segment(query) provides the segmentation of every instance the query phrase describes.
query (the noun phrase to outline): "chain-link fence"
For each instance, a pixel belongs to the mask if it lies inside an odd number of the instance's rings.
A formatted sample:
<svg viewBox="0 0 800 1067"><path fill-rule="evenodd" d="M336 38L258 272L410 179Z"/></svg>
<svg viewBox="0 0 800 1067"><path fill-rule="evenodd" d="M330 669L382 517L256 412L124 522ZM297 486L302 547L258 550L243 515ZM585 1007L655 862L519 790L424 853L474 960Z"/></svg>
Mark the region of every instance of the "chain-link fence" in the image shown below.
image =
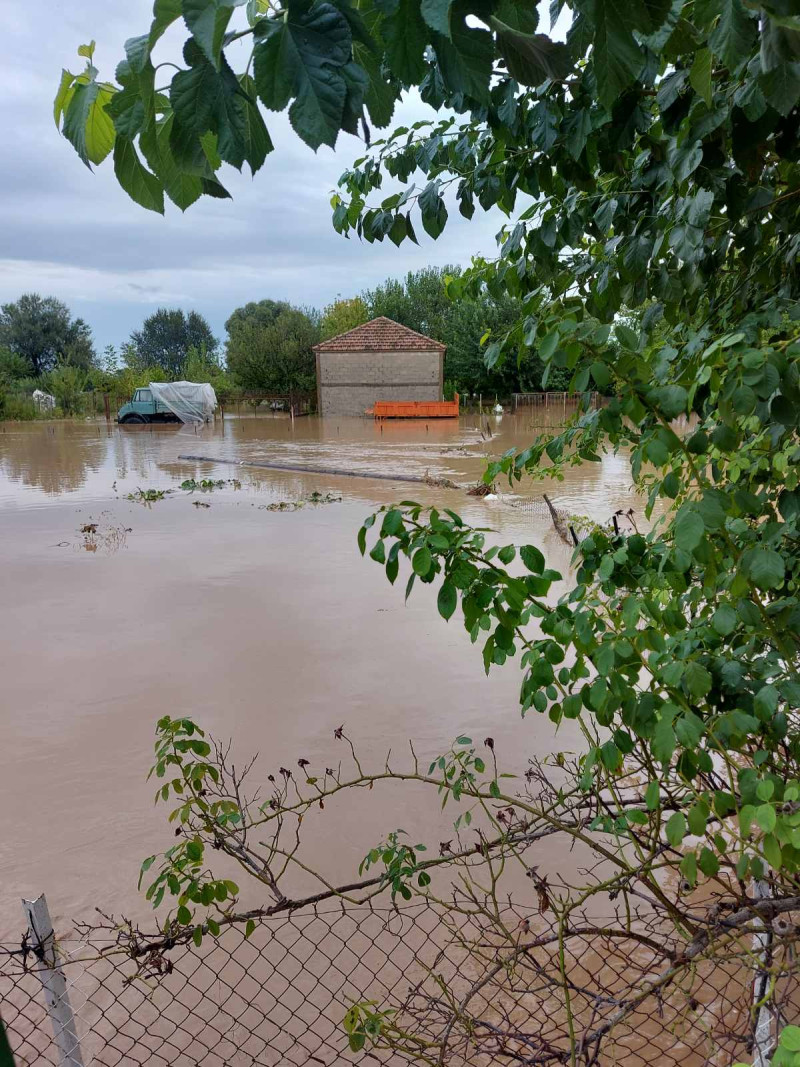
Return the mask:
<svg viewBox="0 0 800 1067"><path fill-rule="evenodd" d="M752 1060L755 1035L752 935L711 956L681 962L679 945L652 940L640 920L628 939L596 918L559 939L551 915L526 916L509 905L500 916L425 901L401 907L357 908L329 904L260 920L248 939L240 926L223 929L217 939L207 935L200 944L159 945L134 957L110 931L56 941L54 953L70 1004L80 1050L72 1060L57 1037L37 970L42 953L30 939L0 950L0 1008L17 1064L96 1065L148 1064L154 1067L338 1064L365 1056L382 1063L519 1064L569 1064L572 1044L579 1064L666 1065L728 1065L738 1060ZM368 1039L362 1052L351 1053L342 1019L353 1003L369 1001L382 1015L386 1028L377 1045ZM793 954L779 978L785 1020L795 996Z"/></svg>

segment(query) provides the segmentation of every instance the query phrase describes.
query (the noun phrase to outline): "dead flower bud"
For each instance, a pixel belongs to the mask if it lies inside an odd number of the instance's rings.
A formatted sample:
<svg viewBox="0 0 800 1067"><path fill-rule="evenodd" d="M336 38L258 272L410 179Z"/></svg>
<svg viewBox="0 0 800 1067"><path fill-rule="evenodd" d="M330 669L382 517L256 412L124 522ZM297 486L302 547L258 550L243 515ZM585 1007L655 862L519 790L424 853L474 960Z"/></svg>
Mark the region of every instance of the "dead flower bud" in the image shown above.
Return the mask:
<svg viewBox="0 0 800 1067"><path fill-rule="evenodd" d="M524 918L519 921L518 927L521 933L526 934L530 932L530 922L528 918Z"/></svg>
<svg viewBox="0 0 800 1067"><path fill-rule="evenodd" d="M440 856L450 852L452 852L452 840L448 841L440 842Z"/></svg>
<svg viewBox="0 0 800 1067"><path fill-rule="evenodd" d="M491 750L495 749L494 748L494 740L491 736L484 739L484 745Z"/></svg>
<svg viewBox="0 0 800 1067"><path fill-rule="evenodd" d="M343 739L344 723L334 730L334 735L335 739Z"/></svg>
<svg viewBox="0 0 800 1067"><path fill-rule="evenodd" d="M303 758L299 758L297 762L299 767L303 768L307 767L309 765L309 761Z"/></svg>
<svg viewBox="0 0 800 1067"><path fill-rule="evenodd" d="M284 777L288 779L292 776L292 772L284 767L280 767L280 772Z"/></svg>

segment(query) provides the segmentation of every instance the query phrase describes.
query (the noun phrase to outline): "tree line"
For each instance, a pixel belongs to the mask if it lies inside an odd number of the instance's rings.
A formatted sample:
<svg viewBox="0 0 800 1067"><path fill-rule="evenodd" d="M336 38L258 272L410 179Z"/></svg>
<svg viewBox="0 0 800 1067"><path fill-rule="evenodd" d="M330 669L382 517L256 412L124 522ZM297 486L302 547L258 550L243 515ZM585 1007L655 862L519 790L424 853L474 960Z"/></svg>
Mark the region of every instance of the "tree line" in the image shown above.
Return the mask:
<svg viewBox="0 0 800 1067"><path fill-rule="evenodd" d="M339 298L322 310L269 299L248 303L234 310L225 323L226 340L220 341L201 312L170 308L158 308L119 346L110 345L98 354L88 322L72 315L67 305L54 297L28 293L0 308L0 414L10 418L34 414L30 396L37 387L55 396L60 409L68 414L81 410L82 395L92 389L124 396L151 380L208 380L222 398L244 392L314 392L316 385L313 345L383 315L446 344L445 370L446 392L507 396L516 391L540 391L545 367L536 353L526 352L523 358L489 369L484 358L484 337L506 331L521 314L517 299L480 294L472 301L451 301L446 286L462 274L458 266L430 267L385 282L358 295ZM548 387L558 390L567 386L557 377Z"/></svg>

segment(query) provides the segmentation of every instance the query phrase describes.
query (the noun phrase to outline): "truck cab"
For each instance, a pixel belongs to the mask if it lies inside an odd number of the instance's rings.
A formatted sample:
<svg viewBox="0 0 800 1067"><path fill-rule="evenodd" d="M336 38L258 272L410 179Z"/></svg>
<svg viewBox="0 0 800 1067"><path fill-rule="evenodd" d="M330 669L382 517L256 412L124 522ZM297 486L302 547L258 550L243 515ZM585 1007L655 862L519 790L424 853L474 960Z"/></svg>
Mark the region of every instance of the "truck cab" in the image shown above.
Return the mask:
<svg viewBox="0 0 800 1067"><path fill-rule="evenodd" d="M144 387L136 390L130 402L119 409L117 419L118 423L146 423L156 421L179 421L174 413L163 403L154 399L152 389Z"/></svg>

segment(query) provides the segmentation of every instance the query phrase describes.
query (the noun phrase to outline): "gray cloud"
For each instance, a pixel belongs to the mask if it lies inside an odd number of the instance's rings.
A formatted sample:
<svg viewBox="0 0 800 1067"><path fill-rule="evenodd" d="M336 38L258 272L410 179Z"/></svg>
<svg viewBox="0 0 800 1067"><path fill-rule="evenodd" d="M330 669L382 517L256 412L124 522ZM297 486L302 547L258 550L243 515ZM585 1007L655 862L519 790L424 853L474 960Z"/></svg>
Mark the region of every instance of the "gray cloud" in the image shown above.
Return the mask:
<svg viewBox="0 0 800 1067"><path fill-rule="evenodd" d="M284 115L265 114L276 149L254 180L227 167L224 178L234 201L202 200L183 215L171 204L164 219L136 207L116 185L109 160L91 174L56 131L52 117L52 100L62 65L77 72L83 62L76 55L77 45L97 37L96 65L107 78L123 53L124 38L144 31L150 20L151 0L133 0L117 7L104 0L76 0L70 5L58 5L58 14L42 34L41 11L34 5L4 4L5 56L0 71L0 87L4 100L4 138L7 148L0 174L0 301L13 300L22 292L34 290L60 297L92 325L98 347L123 341L150 311L164 302L203 311L221 336L225 319L237 304L269 296L318 306L427 264L467 263L472 253L492 254L500 215L478 216L469 224L455 215L439 242L431 242L418 227L421 246L370 245L340 237L332 230L328 200L340 174L364 149L354 138L343 135L335 154L325 148L315 155L294 136ZM406 124L433 114L416 98L399 107L394 120ZM180 46L179 28L165 46L166 58Z"/></svg>

